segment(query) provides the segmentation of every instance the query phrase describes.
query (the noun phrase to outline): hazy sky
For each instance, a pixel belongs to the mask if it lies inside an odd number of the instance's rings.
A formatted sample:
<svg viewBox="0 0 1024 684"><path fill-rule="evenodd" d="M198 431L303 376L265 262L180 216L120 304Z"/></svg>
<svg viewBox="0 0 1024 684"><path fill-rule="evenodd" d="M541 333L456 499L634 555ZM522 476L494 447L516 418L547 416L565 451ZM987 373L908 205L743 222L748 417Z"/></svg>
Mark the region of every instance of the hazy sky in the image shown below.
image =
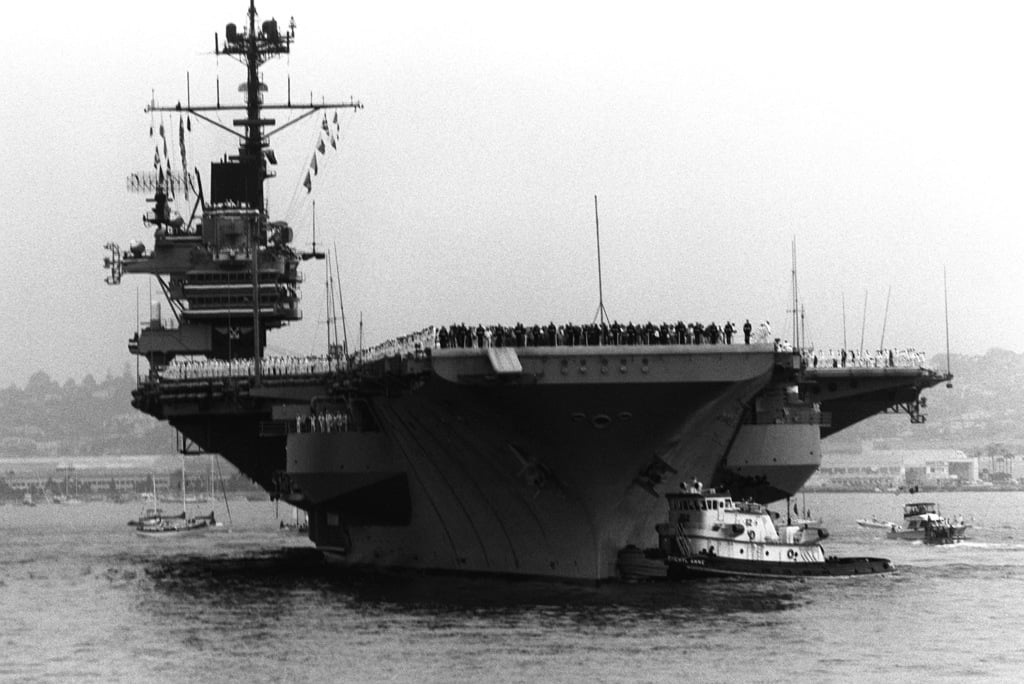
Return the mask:
<svg viewBox="0 0 1024 684"><path fill-rule="evenodd" d="M350 337L356 337L360 312L367 345L435 323L591 322L598 304L593 197L599 195L606 310L617 320L771 321L777 334L790 338L791 242L797 240L800 289L809 341L826 348L843 344L843 296L849 346L878 346L885 325L885 345L944 351L943 266L947 269L952 350L978 354L994 346L1024 351L1021 187L1024 182L1024 43L1018 6L951 3L541 3L318 3L258 1L261 19L297 20L294 53L265 67L269 101L284 100L288 73L294 99L360 99L366 109L343 113L340 149L324 157L311 196L299 187L317 135L317 121L301 123L271 142L282 165L269 187L272 217L292 222L299 247L311 240L311 199L317 200L318 240L338 245ZM126 193L125 176L150 168L154 147L144 106L154 92L159 103L184 102L189 71L193 104L213 101L217 74L223 101L236 101L243 71L232 59L213 57L214 33L245 19L246 2L124 3L115 14L92 3L16 3L0 46L2 80L0 213L7 231L0 275L0 386L23 382L39 368L60 381L135 366L125 344L136 327L136 302L146 313L151 284L140 276L107 287L102 264L104 242L152 241L152 230L141 225L145 196ZM310 353L324 346L323 264L305 266L304 321L271 337L271 349ZM208 177L210 156L233 150L233 140L193 120L189 159Z"/></svg>

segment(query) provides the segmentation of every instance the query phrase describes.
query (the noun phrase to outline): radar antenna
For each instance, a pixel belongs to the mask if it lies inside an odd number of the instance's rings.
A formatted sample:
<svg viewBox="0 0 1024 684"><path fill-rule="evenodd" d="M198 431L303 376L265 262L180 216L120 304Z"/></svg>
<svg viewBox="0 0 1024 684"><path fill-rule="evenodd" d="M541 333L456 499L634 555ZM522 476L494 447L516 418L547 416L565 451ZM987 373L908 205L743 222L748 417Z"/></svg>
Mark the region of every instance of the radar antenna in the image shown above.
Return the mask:
<svg viewBox="0 0 1024 684"><path fill-rule="evenodd" d="M304 262L310 259L321 260L325 259L325 253L321 251L318 253L316 246L316 201L313 199L312 204L313 219L312 217L312 247L311 251L301 253L301 257Z"/></svg>

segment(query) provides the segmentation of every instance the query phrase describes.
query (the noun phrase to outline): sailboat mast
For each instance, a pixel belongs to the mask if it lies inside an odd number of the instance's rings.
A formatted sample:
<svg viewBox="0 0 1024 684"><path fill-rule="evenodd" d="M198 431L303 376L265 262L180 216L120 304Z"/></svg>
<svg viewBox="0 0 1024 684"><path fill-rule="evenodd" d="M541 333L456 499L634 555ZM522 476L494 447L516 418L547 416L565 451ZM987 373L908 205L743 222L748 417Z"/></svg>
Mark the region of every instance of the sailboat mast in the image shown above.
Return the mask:
<svg viewBox="0 0 1024 684"><path fill-rule="evenodd" d="M329 252L327 256L327 262L324 269L324 305L327 310L327 344L328 354L331 350L332 328L331 324L334 324L334 284L331 278L331 253ZM337 341L338 337L336 334L333 339Z"/></svg>
<svg viewBox="0 0 1024 684"><path fill-rule="evenodd" d="M184 454L181 455L181 485L182 505L182 509L184 515L186 512L186 498L185 475L185 464Z"/></svg>
<svg viewBox="0 0 1024 684"><path fill-rule="evenodd" d="M328 279L328 327L333 329L333 338L335 347L340 344L340 340L337 327L338 323L338 318L336 304L334 296L335 290L337 286L331 271L329 254L325 266Z"/></svg>
<svg viewBox="0 0 1024 684"><path fill-rule="evenodd" d="M338 292L338 297L340 310L342 321L343 343L343 350L346 359L349 351L347 333L347 322L346 324L341 284L339 260L337 247L335 242L334 248L335 268Z"/></svg>
<svg viewBox="0 0 1024 684"><path fill-rule="evenodd" d="M949 332L948 299L948 291L946 273L946 269L944 265L943 270L944 296L944 308L945 322L946 344L947 378L947 389L952 387L948 380L952 378L951 371Z"/></svg>

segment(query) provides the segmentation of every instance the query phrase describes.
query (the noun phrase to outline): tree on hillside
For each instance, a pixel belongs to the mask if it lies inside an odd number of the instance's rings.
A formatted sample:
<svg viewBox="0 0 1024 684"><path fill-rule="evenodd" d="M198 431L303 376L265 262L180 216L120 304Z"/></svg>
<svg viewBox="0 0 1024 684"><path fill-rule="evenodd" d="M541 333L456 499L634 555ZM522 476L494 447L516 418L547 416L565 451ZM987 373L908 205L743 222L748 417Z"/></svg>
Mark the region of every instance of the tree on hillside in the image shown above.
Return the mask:
<svg viewBox="0 0 1024 684"><path fill-rule="evenodd" d="M25 389L27 394L38 397L43 397L47 395L60 392L60 386L54 381L43 371L36 371L29 379Z"/></svg>

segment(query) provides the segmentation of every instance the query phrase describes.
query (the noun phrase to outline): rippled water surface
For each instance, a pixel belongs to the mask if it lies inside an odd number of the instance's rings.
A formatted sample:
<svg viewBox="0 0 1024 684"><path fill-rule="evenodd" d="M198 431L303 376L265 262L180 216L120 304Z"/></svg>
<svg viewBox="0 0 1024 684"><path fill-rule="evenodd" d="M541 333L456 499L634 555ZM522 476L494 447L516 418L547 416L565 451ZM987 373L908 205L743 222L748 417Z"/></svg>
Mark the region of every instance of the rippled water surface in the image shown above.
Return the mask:
<svg viewBox="0 0 1024 684"><path fill-rule="evenodd" d="M1024 493L969 493L924 495L973 522L970 541L944 548L884 539L884 531L858 528L857 517L898 518L905 494L820 494L807 497L807 506L829 526L828 554L885 556L895 560L900 573L885 577L763 581L711 580L676 584L578 586L537 582L431 577L342 575L324 566L305 538L278 531L272 503L232 502L232 531L191 538L145 539L125 525L139 506L92 503L75 506L0 507L0 680L299 681L719 681L949 680L1019 680L1024 669Z"/></svg>

